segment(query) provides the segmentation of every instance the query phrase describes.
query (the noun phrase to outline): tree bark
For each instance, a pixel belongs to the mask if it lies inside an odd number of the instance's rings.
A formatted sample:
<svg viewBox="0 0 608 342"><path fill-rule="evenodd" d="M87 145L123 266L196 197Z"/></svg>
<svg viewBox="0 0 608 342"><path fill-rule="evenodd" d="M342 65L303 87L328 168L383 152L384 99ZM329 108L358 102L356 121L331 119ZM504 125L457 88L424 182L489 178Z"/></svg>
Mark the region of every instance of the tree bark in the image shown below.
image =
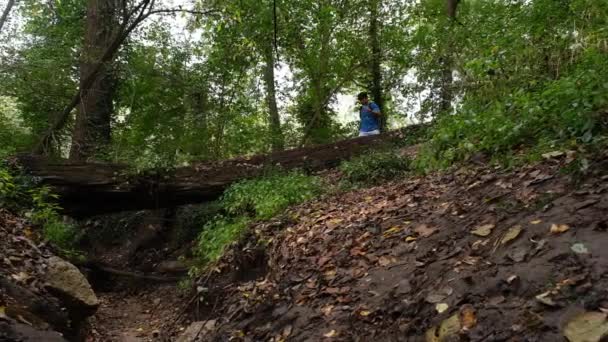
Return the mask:
<svg viewBox="0 0 608 342"><path fill-rule="evenodd" d="M447 37L447 46L445 54L440 61L441 69L441 83L439 112L444 114L450 112L452 108L453 94L453 49L454 43L452 37ZM461 0L446 0L447 13L451 21L450 26L457 22L457 7L460 1ZM453 27L445 31L449 32Z"/></svg>
<svg viewBox="0 0 608 342"><path fill-rule="evenodd" d="M8 2L0 18L0 33L2 32L2 28L3 28L13 7L15 3L15 0L8 0Z"/></svg>
<svg viewBox="0 0 608 342"><path fill-rule="evenodd" d="M370 28L369 32L370 44L372 53L370 66L371 82L371 92L373 100L381 109L383 115L380 119L380 129L382 132L386 131L387 123L386 111L384 105L381 64L382 62L382 53L379 36L380 34L380 23L378 19L379 14L382 4L381 0L370 0Z"/></svg>
<svg viewBox="0 0 608 342"><path fill-rule="evenodd" d="M81 161L94 157L105 149L110 144L111 134L111 118L113 111L113 100L116 84L112 69L113 59L104 63L90 87L84 92L77 108L75 128L73 133L70 154L70 160ZM111 44L116 34L115 29L117 22L117 7L114 0L89 0L87 6L87 15L84 46L80 66L80 86L82 90L87 79L93 72L104 52Z"/></svg>
<svg viewBox="0 0 608 342"><path fill-rule="evenodd" d="M266 98L269 114L269 120L271 136L271 145L273 151L279 151L284 149L284 138L281 126L276 97L276 91L274 65L275 61L272 46L270 42L265 50L265 66L264 79L266 87Z"/></svg>
<svg viewBox="0 0 608 342"><path fill-rule="evenodd" d="M59 203L65 214L78 217L110 212L169 207L183 204L196 203L217 199L229 185L241 180L260 176L268 166L274 167L279 166L286 170L298 168L313 171L321 170L337 166L341 161L361 153L367 149L400 141L404 135L411 134L423 126L409 126L402 130L379 136L361 137L330 144L314 146L277 152L267 155L260 155L247 158L239 158L215 163L201 164L179 168L170 173L154 170L150 170L134 175L129 175L129 168L124 165L93 163L56 162L39 156L25 155L18 158L27 173L38 178L42 183L51 187L54 192L60 196Z"/></svg>

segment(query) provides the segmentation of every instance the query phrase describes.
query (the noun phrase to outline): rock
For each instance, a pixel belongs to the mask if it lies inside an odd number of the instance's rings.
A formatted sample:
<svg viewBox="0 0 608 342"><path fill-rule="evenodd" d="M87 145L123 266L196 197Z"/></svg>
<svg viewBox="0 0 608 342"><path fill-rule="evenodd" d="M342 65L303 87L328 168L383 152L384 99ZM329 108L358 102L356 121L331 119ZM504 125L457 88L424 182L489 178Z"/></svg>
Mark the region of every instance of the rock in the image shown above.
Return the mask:
<svg viewBox="0 0 608 342"><path fill-rule="evenodd" d="M0 321L0 341L8 341L31 342L67 342L60 333L53 331L43 331L37 330L32 327L31 326L14 322L4 322Z"/></svg>
<svg viewBox="0 0 608 342"><path fill-rule="evenodd" d="M58 299L62 300L71 313L80 316L88 317L94 313L99 305L99 301L85 277L76 266L58 257L52 257L48 259L48 268L45 276L46 280L45 286L49 292L56 296Z"/></svg>
<svg viewBox="0 0 608 342"><path fill-rule="evenodd" d="M189 327L185 331L175 342L192 342L197 341L197 338L202 336L207 333L211 332L215 328L216 320L211 320L207 321L200 321L191 323Z"/></svg>
<svg viewBox="0 0 608 342"><path fill-rule="evenodd" d="M68 318L64 311L62 311L59 301L55 298L48 296L49 298L33 293L32 291L13 282L12 279L0 275L0 290L18 303L20 307L16 307L8 306L5 313L10 316L11 311L17 311L18 315L25 317L34 324L39 320L34 319L30 316L35 316L52 326L56 330L63 332L68 331ZM35 326L38 328L43 328L43 326Z"/></svg>

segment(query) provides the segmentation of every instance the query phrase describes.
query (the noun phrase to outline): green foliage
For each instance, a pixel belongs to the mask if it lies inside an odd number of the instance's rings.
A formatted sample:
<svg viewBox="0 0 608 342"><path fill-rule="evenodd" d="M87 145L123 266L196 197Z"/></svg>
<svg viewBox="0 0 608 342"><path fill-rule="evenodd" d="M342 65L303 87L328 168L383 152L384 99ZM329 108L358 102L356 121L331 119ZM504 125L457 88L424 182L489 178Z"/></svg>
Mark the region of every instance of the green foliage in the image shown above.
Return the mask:
<svg viewBox="0 0 608 342"><path fill-rule="evenodd" d="M416 167L423 170L442 168L467 159L478 153L482 153L501 163L513 164L513 159L529 159L550 150L593 144L606 135L608 126L605 112L608 107L608 52L605 43L608 33L602 27L608 20L608 7L605 3L587 0L560 1L540 0L531 2L471 1L462 6L460 19L466 25L450 27L450 40L459 44L450 46L456 56L454 68L459 74L459 80L453 83L453 91L461 97L452 115L440 115L436 121L430 140L419 155ZM435 67L431 64L428 68L429 73ZM429 10L434 6L427 4L425 8Z"/></svg>
<svg viewBox="0 0 608 342"><path fill-rule="evenodd" d="M246 230L247 226L250 221L247 217L242 216L235 218L218 218L204 227L202 232L199 237L197 246L195 250L195 254L203 264L214 262L221 257L226 247L240 238Z"/></svg>
<svg viewBox="0 0 608 342"><path fill-rule="evenodd" d="M274 216L289 206L309 200L322 193L322 184L319 178L306 175L298 171L294 171L286 174L276 173L257 179L241 181L231 186L225 193L222 199L222 204L225 210L231 215L246 215L250 214L254 217L260 219L267 219Z"/></svg>
<svg viewBox="0 0 608 342"><path fill-rule="evenodd" d="M342 181L344 186L374 185L397 177L403 175L409 170L410 162L409 158L398 155L396 151L370 151L349 161L345 161L340 165L340 169L343 174L343 179Z"/></svg>
<svg viewBox="0 0 608 342"><path fill-rule="evenodd" d="M80 239L81 235L73 224L65 222L59 213L60 207L56 204L57 196L53 194L48 187L42 186L38 186L29 179L31 178L10 171L7 167L0 167L0 206L26 216L32 223L41 227L44 238L60 250L61 252L70 256L74 256L78 254L75 249L77 243Z"/></svg>
<svg viewBox="0 0 608 342"><path fill-rule="evenodd" d="M201 226L213 221L217 216L222 208L220 203L217 201L209 202L198 205L192 205L179 208L176 214L176 228L172 240L175 244L180 245L187 243L196 239L201 231Z"/></svg>
<svg viewBox="0 0 608 342"><path fill-rule="evenodd" d="M227 246L239 240L243 235L249 223L255 219L268 219L278 214L289 206L309 200L323 192L321 181L317 177L309 176L297 171L286 173L274 172L260 178L242 181L231 186L225 193L220 202L221 207L225 210L225 215L218 215L212 220L205 224L198 238L198 243L195 249L195 254L204 265L217 260L223 253ZM199 269L195 267L192 271L195 275Z"/></svg>

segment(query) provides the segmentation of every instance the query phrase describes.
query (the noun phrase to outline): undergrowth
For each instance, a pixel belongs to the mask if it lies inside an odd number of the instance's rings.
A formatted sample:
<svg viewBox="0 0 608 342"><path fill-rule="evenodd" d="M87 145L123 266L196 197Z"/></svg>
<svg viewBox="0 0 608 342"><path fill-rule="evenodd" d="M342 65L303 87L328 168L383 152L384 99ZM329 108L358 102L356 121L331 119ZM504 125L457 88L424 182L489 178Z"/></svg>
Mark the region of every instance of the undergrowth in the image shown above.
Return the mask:
<svg viewBox="0 0 608 342"><path fill-rule="evenodd" d="M194 252L201 264L193 268L191 274L196 275L207 265L219 259L228 245L241 239L251 221L268 219L280 213L290 206L309 200L323 193L324 189L322 182L318 177L307 175L299 171L293 171L288 173L272 172L260 178L242 181L234 184L225 192L219 203L223 212L204 225L203 229L199 236Z"/></svg>
<svg viewBox="0 0 608 342"><path fill-rule="evenodd" d="M409 158L397 154L396 151L377 151L370 152L341 163L340 170L342 173L342 187L350 187L368 185L376 185L403 175L409 170L410 164Z"/></svg>
<svg viewBox="0 0 608 342"><path fill-rule="evenodd" d="M454 115L446 115L436 120L429 140L421 150L415 164L416 170L425 171L445 168L455 163L467 160L479 152L490 157L493 162L504 164L530 161L538 158L542 153L557 150L575 150L587 146L591 146L605 139L608 132L608 65L605 52L589 48L576 65L564 70L562 78L534 81L518 88L509 88L490 95L485 92L472 92L464 96L460 107Z"/></svg>
<svg viewBox="0 0 608 342"><path fill-rule="evenodd" d="M72 224L64 221L59 213L60 208L57 202L58 196L52 193L49 187L37 185L30 177L21 174L18 170L14 170L3 164L0 168L0 207L4 208L17 214L28 218L32 224L41 227L42 237L58 249L60 254L72 258L81 256L76 247L76 246L81 237L78 229Z"/></svg>

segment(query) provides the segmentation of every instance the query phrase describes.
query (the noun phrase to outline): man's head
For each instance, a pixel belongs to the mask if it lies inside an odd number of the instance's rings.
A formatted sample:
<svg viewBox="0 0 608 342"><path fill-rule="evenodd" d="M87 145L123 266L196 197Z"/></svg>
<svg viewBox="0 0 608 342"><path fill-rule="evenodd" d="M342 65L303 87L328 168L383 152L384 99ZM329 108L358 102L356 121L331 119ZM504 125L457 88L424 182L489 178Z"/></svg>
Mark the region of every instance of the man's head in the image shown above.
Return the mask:
<svg viewBox="0 0 608 342"><path fill-rule="evenodd" d="M368 95L367 92L362 92L358 94L357 98L360 103L364 105L368 103L369 101Z"/></svg>

